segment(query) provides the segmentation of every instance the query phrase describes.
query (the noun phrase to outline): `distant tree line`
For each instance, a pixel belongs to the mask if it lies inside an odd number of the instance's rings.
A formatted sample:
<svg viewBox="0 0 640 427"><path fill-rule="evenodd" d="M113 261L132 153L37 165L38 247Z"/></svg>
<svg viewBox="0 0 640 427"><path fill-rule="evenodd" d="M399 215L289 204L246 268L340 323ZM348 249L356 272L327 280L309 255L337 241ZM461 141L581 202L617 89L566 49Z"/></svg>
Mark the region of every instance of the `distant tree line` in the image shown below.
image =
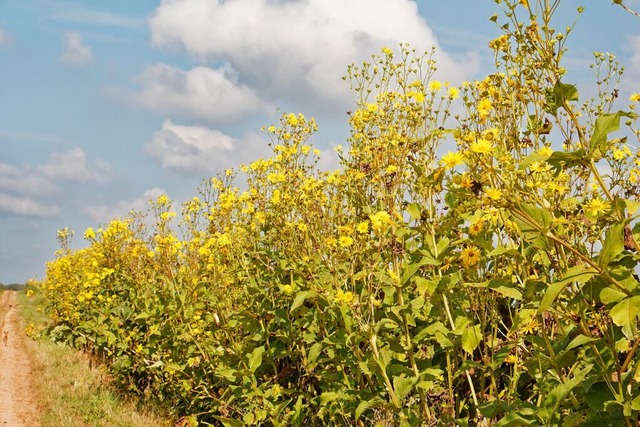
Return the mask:
<svg viewBox="0 0 640 427"><path fill-rule="evenodd" d="M0 283L0 289L6 290L19 291L23 290L25 288L25 284L21 284L17 283L6 284Z"/></svg>

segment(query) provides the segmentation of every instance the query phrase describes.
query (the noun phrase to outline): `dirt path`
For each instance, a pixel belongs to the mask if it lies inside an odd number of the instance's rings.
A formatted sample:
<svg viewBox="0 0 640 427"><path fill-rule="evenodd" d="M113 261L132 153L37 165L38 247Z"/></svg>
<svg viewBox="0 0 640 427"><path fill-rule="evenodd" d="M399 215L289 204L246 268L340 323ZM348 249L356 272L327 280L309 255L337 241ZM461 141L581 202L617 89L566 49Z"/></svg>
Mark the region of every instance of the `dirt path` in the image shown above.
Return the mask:
<svg viewBox="0 0 640 427"><path fill-rule="evenodd" d="M6 291L1 294L0 305L1 325L0 348L0 426L18 427L23 426L36 426L40 424L31 389L31 377L32 373L28 357L25 352L24 341L25 337L18 324L16 304L17 304L16 291Z"/></svg>

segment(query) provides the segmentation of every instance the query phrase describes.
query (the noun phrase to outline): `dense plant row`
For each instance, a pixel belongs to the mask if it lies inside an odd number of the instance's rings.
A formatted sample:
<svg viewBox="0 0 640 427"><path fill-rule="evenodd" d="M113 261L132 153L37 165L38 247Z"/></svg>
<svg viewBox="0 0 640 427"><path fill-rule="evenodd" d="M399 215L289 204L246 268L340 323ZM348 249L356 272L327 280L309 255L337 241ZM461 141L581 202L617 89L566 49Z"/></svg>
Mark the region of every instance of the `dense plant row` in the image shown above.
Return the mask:
<svg viewBox="0 0 640 427"><path fill-rule="evenodd" d="M639 284L635 271L638 263L640 155L626 137L638 137L634 108L640 97L633 94L628 111L613 110L621 68L610 54L594 55L598 97L580 102L577 88L563 81L566 71L561 65L567 35L549 26L557 2L500 1L505 11L504 34L491 42L497 70L485 79L453 87L432 78L436 66L431 53L423 56L403 45L399 60L387 47L369 63L350 67L348 77L358 105L349 115L351 130L347 149L338 148L342 168L331 173L317 169L318 152L308 143L317 125L301 115L287 114L268 130L274 155L204 182L197 197L181 205L181 218L165 195L152 202L152 227L141 212L85 232L89 248L69 250L70 230L59 232L62 246L39 288L55 325L52 336L95 353L107 363L119 383L135 393L170 405L187 422L218 425L577 425L637 425L640 411Z"/></svg>

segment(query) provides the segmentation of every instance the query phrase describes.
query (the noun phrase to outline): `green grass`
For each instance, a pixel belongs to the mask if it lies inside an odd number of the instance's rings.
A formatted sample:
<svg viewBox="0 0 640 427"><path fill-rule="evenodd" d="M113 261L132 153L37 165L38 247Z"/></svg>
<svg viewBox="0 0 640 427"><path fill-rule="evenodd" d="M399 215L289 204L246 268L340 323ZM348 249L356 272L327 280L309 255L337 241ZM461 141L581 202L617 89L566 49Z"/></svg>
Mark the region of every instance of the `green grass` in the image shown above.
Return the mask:
<svg viewBox="0 0 640 427"><path fill-rule="evenodd" d="M74 350L51 342L47 336L33 340L28 338L26 344L34 373L33 377L34 381L33 388L37 405L42 411L42 427L77 426L111 426L126 427L149 426L169 426L173 425L168 418L149 410L141 410L133 401L128 401L109 384L109 379L102 367L90 368L88 359ZM22 329L31 323L37 327L46 326L47 318L37 310L36 297L27 298L21 291L18 295L18 308L21 314Z"/></svg>

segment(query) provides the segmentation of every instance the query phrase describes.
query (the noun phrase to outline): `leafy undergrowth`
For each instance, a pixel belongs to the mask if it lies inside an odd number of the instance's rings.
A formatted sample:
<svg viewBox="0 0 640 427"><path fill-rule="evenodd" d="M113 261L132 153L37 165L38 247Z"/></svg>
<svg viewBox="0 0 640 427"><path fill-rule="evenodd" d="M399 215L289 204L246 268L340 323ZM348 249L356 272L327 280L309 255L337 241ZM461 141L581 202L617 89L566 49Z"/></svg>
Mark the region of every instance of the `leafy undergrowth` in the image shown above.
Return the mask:
<svg viewBox="0 0 640 427"><path fill-rule="evenodd" d="M155 414L149 409L143 410L133 403L130 396L124 396L113 387L103 366L92 368L89 358L74 349L54 343L47 337L37 336L37 332L47 325L47 318L36 309L37 303L32 296L30 299L19 293L20 321L28 333L35 340L29 340L26 344L32 367L32 375L35 404L42 413L42 427L77 426L118 426L123 427L174 426L167 418L160 416L159 411Z"/></svg>
<svg viewBox="0 0 640 427"><path fill-rule="evenodd" d="M557 1L502 1L501 35L490 43L496 71L482 80L451 87L433 78L436 66L432 52L422 55L403 45L399 55L387 47L369 63L349 67L347 79L357 99L349 118L351 132L346 149L338 148L340 169L330 172L317 169L319 152L309 145L317 124L299 114L283 114L280 123L266 128L274 155L204 181L198 196L183 204L179 222L171 200L164 195L151 203L151 219L138 212L85 232L89 248L69 250L70 229L59 231L60 250L48 265L46 280L30 289L43 299L45 309L56 323L50 332L53 339L90 352L105 362L120 388L170 407L187 423L231 426L400 425L637 425L640 412L640 357L638 261L640 157L635 109L640 95L634 94L623 109L616 108L621 67L611 54L595 53L595 98L582 100L577 87L564 81L567 71L562 65L571 26L560 33L550 26Z"/></svg>

